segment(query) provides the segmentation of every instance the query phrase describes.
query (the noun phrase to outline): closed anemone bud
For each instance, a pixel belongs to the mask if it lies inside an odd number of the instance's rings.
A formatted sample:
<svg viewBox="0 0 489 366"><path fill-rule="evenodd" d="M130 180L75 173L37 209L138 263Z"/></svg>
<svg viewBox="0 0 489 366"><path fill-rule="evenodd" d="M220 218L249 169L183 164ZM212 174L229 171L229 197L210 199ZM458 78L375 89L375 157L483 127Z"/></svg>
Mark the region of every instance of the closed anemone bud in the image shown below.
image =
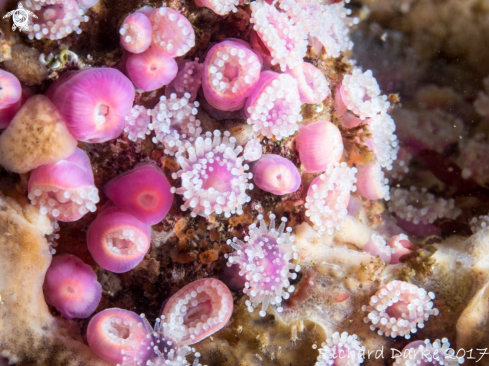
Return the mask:
<svg viewBox="0 0 489 366"><path fill-rule="evenodd" d="M301 176L298 170L291 161L278 155L270 154L265 154L254 164L252 170L254 183L260 188L265 191L277 195L282 195L292 193L299 189L301 182Z"/></svg>
<svg viewBox="0 0 489 366"><path fill-rule="evenodd" d="M197 57L194 61L188 60L182 60L178 65L178 72L176 77L170 82L165 89L165 97L170 98L172 94L176 94L177 99L185 96L186 92L190 94L189 102L193 102L196 98L197 94L202 82L202 74L203 64L199 63Z"/></svg>
<svg viewBox="0 0 489 366"><path fill-rule="evenodd" d="M388 244L391 248L395 249L395 253L394 251L391 258L391 264L396 264L401 261L403 256L408 255L419 249L418 247L410 242L406 234L401 234L392 237L389 239Z"/></svg>
<svg viewBox="0 0 489 366"><path fill-rule="evenodd" d="M343 153L343 143L341 133L335 125L328 121L318 121L300 127L296 140L296 146L299 153L301 162L304 166L307 172L322 172L326 170L329 164L337 163L341 160Z"/></svg>
<svg viewBox="0 0 489 366"><path fill-rule="evenodd" d="M239 215L243 214L242 205L250 201L250 197L246 194L246 189L253 189L253 184L249 184L248 180L252 178L252 174L246 172L248 165L243 165L243 158L237 156L243 151L241 146L235 147L236 139L226 131L222 137L220 131L215 130L213 134L207 132L204 138L199 136L194 143L185 148L177 160L181 167L179 171L173 175L174 179L181 178L181 188L172 188L172 192L183 195L184 203L180 208L184 211L191 208L191 217L199 215L206 217L215 211L218 215L224 213L226 218L235 213Z"/></svg>
<svg viewBox="0 0 489 366"><path fill-rule="evenodd" d="M262 63L258 56L252 51L247 43L239 40L229 39L214 45L208 52L204 63L202 80L202 84L204 95L208 103L215 108L222 111L234 111L240 109L244 104L245 100L252 92L260 76L260 72Z"/></svg>
<svg viewBox="0 0 489 366"><path fill-rule="evenodd" d="M49 88L47 95L56 106L63 117L69 130L77 140L87 142L104 142L115 138L120 135L124 128L125 116L130 112L135 95L134 87L129 79L116 69L106 68L90 68L77 71L56 82Z"/></svg>
<svg viewBox="0 0 489 366"><path fill-rule="evenodd" d="M92 351L105 360L112 364L122 364L127 354L134 358L143 359L147 359L152 352L151 347L140 347L147 344L147 335L151 333L144 325L143 320L140 316L133 312L116 308L110 308L97 313L89 322L87 330L87 341Z"/></svg>
<svg viewBox="0 0 489 366"><path fill-rule="evenodd" d="M374 162L370 162L363 167L358 169L358 172L356 176L357 180L357 190L360 195L365 198L371 200L383 199L388 200L390 199L388 180L384 176L379 164Z"/></svg>
<svg viewBox="0 0 489 366"><path fill-rule="evenodd" d="M265 71L260 73L260 78L255 89L246 102L245 111L247 118L247 123L251 125L253 130L257 135L261 134L269 138L273 137L280 139L293 135L298 129L298 122L302 122L301 108L301 104L296 80L288 74L279 74L272 71Z"/></svg>
<svg viewBox="0 0 489 366"><path fill-rule="evenodd" d="M259 0L251 3L252 15L250 22L254 24L253 28L263 43L268 49L270 53L272 65L279 65L284 72L287 67L294 68L302 62L307 50L307 34L299 23L294 24L285 14L278 11L274 5L270 5L263 1Z"/></svg>
<svg viewBox="0 0 489 366"><path fill-rule="evenodd" d="M87 246L94 260L103 268L111 272L120 273L126 272L134 268L141 262L148 250L150 245L150 227L144 224L129 213L123 211L116 207L109 207L102 211L99 215L91 224L88 230L87 237Z"/></svg>
<svg viewBox="0 0 489 366"><path fill-rule="evenodd" d="M165 85L169 84L175 77L178 71L178 66L176 62L173 58L162 53L158 50L152 47L141 53L128 55L126 66L128 75L138 89L145 91L152 91L160 88Z"/></svg>
<svg viewBox="0 0 489 366"><path fill-rule="evenodd" d="M239 4L239 0L196 0L195 3L199 6L205 7L209 8L219 15L227 15L230 11L236 12Z"/></svg>
<svg viewBox="0 0 489 366"><path fill-rule="evenodd" d="M52 0L50 1L22 1L25 9L33 12L37 17L28 17L29 27L27 34L30 40L43 38L46 39L55 40L63 38L74 32L81 34L80 23L87 22L89 18L85 14L85 6L80 7L79 3L75 0Z"/></svg>
<svg viewBox="0 0 489 366"><path fill-rule="evenodd" d="M243 157L246 161L250 162L258 160L262 156L263 150L262 146L259 139L257 138L253 138L246 143L243 152Z"/></svg>
<svg viewBox="0 0 489 366"><path fill-rule="evenodd" d="M315 366L357 366L364 362L365 347L358 341L357 334L350 335L346 332L340 333L336 332L322 344L322 348L318 349L319 353Z"/></svg>
<svg viewBox="0 0 489 366"><path fill-rule="evenodd" d="M22 89L19 81L16 76L4 70L0 69L0 109L4 109L17 102L21 99L22 93Z"/></svg>
<svg viewBox="0 0 489 366"><path fill-rule="evenodd" d="M371 299L368 306L363 305L362 310L368 312L368 316L364 318L364 323L372 323L370 327L373 331L378 328L377 334L394 338L398 336L403 336L408 340L410 337L410 333L416 333L417 328L423 328L430 315L439 315L438 309L434 308L432 301L435 297L434 293L427 291L412 284L398 280L389 282L387 285L382 286Z"/></svg>
<svg viewBox="0 0 489 366"><path fill-rule="evenodd" d="M99 201L98 191L94 184L93 174L89 158L83 150L77 148L71 156L56 163L44 165L36 169L31 173L28 184L28 197L33 205L39 208L40 214L45 214L57 220L66 222L75 221L79 219L89 212L94 212Z"/></svg>
<svg viewBox="0 0 489 366"><path fill-rule="evenodd" d="M301 267L290 262L298 259L297 248L294 244L296 238L291 235L291 228L285 229L287 219L282 218L278 230L275 226L275 215L271 214L268 229L262 215L257 216L261 225L251 224L249 234L246 242L236 239L227 241L236 251L228 256L228 267L238 263L240 270L239 274L247 279L243 292L250 297L245 303L251 313L261 303L260 316L265 317L268 305L276 305L278 313L284 311L281 305L282 299L288 299L295 288L289 281L297 278L297 274L292 272L299 272Z"/></svg>
<svg viewBox="0 0 489 366"><path fill-rule="evenodd" d="M391 263L391 256L396 253L396 249L386 244L386 242L383 237L377 234L372 234L371 240L364 246L363 251L368 253L373 256L379 256L380 259L388 264Z"/></svg>
<svg viewBox="0 0 489 366"><path fill-rule="evenodd" d="M121 45L128 51L132 53L140 53L146 51L150 46L152 39L152 26L148 16L147 16L142 12L136 12L127 16L124 20L119 30Z"/></svg>
<svg viewBox="0 0 489 366"><path fill-rule="evenodd" d="M440 339L442 340L436 339L432 344L429 339L414 341L406 345L395 361L394 366L440 366L444 365L453 366L459 365L464 363L464 358L454 354L454 350L450 346L450 344L447 338Z"/></svg>
<svg viewBox="0 0 489 366"><path fill-rule="evenodd" d="M356 190L354 183L356 182L355 173L357 172L356 168L350 168L344 163L329 164L324 174L317 177L312 181L307 193L305 206L306 210L306 215L313 224L314 229L322 233L326 232L330 235L334 234L335 230L339 230L348 213L347 209L351 192Z"/></svg>
<svg viewBox="0 0 489 366"><path fill-rule="evenodd" d="M176 57L185 55L191 48L195 46L195 33L193 27L186 17L182 15L177 11L167 7L162 7L154 10L150 16L150 20L153 27L153 36L152 45L169 57Z"/></svg>
<svg viewBox="0 0 489 366"><path fill-rule="evenodd" d="M138 165L133 169L122 174L108 182L104 188L104 192L109 199L116 205L123 210L129 212L145 225L154 225L164 219L171 207L173 200L173 196L170 184L160 168L152 164L147 163L143 163Z"/></svg>
<svg viewBox="0 0 489 366"><path fill-rule="evenodd" d="M47 303L53 306L60 312L62 316L68 319L79 318L87 318L95 311L100 301L102 293L101 285L97 281L97 277L93 269L82 261L77 257L70 254L63 254L54 257L46 273L43 287L45 298Z"/></svg>
<svg viewBox="0 0 489 366"><path fill-rule="evenodd" d="M165 319L166 334L170 334L177 340L180 345L190 345L198 342L218 331L226 325L232 315L233 309L233 298L227 286L222 282L216 279L210 278L206 278L191 283L180 290L171 297L165 305L162 314Z"/></svg>
<svg viewBox="0 0 489 366"><path fill-rule="evenodd" d="M301 103L315 104L321 102L328 97L331 93L328 83L323 73L311 63L303 62L294 68L286 71L297 80Z"/></svg>

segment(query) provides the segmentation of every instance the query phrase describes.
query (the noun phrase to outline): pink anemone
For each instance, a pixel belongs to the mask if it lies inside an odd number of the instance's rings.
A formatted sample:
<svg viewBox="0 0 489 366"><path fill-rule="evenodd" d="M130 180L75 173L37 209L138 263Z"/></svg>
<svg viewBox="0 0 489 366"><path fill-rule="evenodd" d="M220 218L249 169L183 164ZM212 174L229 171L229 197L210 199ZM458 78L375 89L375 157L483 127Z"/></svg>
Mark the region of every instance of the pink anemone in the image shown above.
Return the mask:
<svg viewBox="0 0 489 366"><path fill-rule="evenodd" d="M202 82L202 74L203 64L199 63L197 57L194 61L188 60L184 60L179 63L177 76L170 82L165 89L165 97L170 98L172 94L176 94L176 98L183 98L186 93L190 93L189 102L195 101L197 94Z"/></svg>
<svg viewBox="0 0 489 366"><path fill-rule="evenodd" d="M301 176L298 170L291 161L278 155L270 154L264 154L258 161L254 163L252 170L254 183L263 190L278 195L282 195L292 193L299 189L301 182Z"/></svg>
<svg viewBox="0 0 489 366"><path fill-rule="evenodd" d="M54 257L46 273L43 287L45 298L47 303L53 306L60 312L62 316L68 319L79 318L87 318L95 311L101 299L102 291L102 287L97 281L97 277L92 268L86 264L77 257L70 254L62 254Z"/></svg>
<svg viewBox="0 0 489 366"><path fill-rule="evenodd" d="M350 335L346 332L340 333L335 331L331 337L326 340L326 342L322 343L322 347L319 351L319 355L315 366L357 366L364 362L363 358L366 348L357 340L358 336L354 334Z"/></svg>
<svg viewBox="0 0 489 366"><path fill-rule="evenodd" d="M378 163L370 162L365 165L364 167L360 168L356 176L357 178L357 190L360 195L365 198L371 200L383 199L388 200L390 199L388 180L385 178L380 166Z"/></svg>
<svg viewBox="0 0 489 366"><path fill-rule="evenodd" d="M124 20L119 31L122 46L128 51L132 53L140 53L146 51L150 46L152 39L152 26L148 16L147 16L142 12L136 12L127 16Z"/></svg>
<svg viewBox="0 0 489 366"><path fill-rule="evenodd" d="M7 127L15 115L16 112L20 109L22 102L22 88L19 81L16 76L0 68L0 129L3 129Z"/></svg>
<svg viewBox="0 0 489 366"><path fill-rule="evenodd" d="M331 93L328 82L322 72L316 67L310 63L304 62L292 69L286 71L297 80L301 103L315 104L321 102L328 97Z"/></svg>

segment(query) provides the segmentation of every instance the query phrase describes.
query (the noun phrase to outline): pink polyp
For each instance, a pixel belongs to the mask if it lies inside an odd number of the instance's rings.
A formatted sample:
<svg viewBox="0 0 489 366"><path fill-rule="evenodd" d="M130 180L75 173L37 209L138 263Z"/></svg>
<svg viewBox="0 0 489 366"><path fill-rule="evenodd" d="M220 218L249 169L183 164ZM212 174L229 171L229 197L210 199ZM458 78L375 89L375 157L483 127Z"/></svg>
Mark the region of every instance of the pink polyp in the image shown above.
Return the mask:
<svg viewBox="0 0 489 366"><path fill-rule="evenodd" d="M327 121L318 121L307 125L303 125L299 128L299 132L296 139L296 146L300 156L301 161L307 172L320 172L325 171L328 165L336 163L341 160L343 153L343 145L341 133L335 125Z"/></svg>
<svg viewBox="0 0 489 366"><path fill-rule="evenodd" d="M270 154L265 154L255 163L252 169L254 183L263 190L278 195L282 195L292 193L299 189L301 182L301 176L298 170L291 161L278 155Z"/></svg>
<svg viewBox="0 0 489 366"><path fill-rule="evenodd" d="M202 84L204 95L208 103L213 107L223 111L232 111L240 109L244 104L245 100L252 92L260 76L260 72L262 64L260 59L245 42L234 40L226 40L213 46L208 52L204 63L202 79Z"/></svg>
<svg viewBox="0 0 489 366"><path fill-rule="evenodd" d="M125 122L125 116L130 112L135 95L134 87L129 79L116 69L108 68L89 68L72 73L54 83L47 91L47 95L56 106L63 117L69 130L77 140L87 142L104 142L116 138L123 130Z"/></svg>
<svg viewBox="0 0 489 366"><path fill-rule="evenodd" d="M381 198L389 199L389 188L387 185L388 180L385 179L379 165L373 162L371 162L366 164L363 168L359 168L357 175L357 189L359 194L363 197L372 200L383 199Z"/></svg>
<svg viewBox="0 0 489 366"><path fill-rule="evenodd" d="M169 84L175 77L178 71L178 66L175 60L171 57L167 56L154 48L152 47L141 53L129 55L126 64L126 69L129 76L137 88L143 91L152 91L160 88L165 85Z"/></svg>
<svg viewBox="0 0 489 366"><path fill-rule="evenodd" d="M90 211L94 212L96 208L95 204L99 202L98 191L94 184L93 174L89 158L83 150L76 148L75 152L67 158L53 164L47 164L33 170L30 176L28 184L28 196L32 204L39 207L41 213L46 214L55 219L66 222L75 221L79 219Z"/></svg>
<svg viewBox="0 0 489 366"><path fill-rule="evenodd" d="M22 89L19 81L16 76L0 68L0 109L5 109L16 103L21 99L22 93Z"/></svg>
<svg viewBox="0 0 489 366"><path fill-rule="evenodd" d="M321 102L331 94L328 83L323 73L311 63L304 62L292 69L288 69L287 72L297 80L301 103L317 104Z"/></svg>
<svg viewBox="0 0 489 366"><path fill-rule="evenodd" d="M54 257L47 271L43 287L45 298L47 303L53 306L60 312L62 316L68 319L79 318L85 318L91 315L95 310L100 302L102 291L101 285L97 281L97 277L91 267L84 263L77 257L70 254L63 254Z"/></svg>
<svg viewBox="0 0 489 366"><path fill-rule="evenodd" d="M345 101L345 92L344 88L342 84L339 84L336 88L335 96L334 101L335 99L335 108L337 116L340 117L344 115L348 109L346 104Z"/></svg>
<svg viewBox="0 0 489 366"><path fill-rule="evenodd" d="M414 252L419 249L419 248L410 242L408 238L405 234L402 234L391 237L387 244L396 250L394 254L392 254L391 260L391 264L395 264L400 263L401 258L406 255L408 255Z"/></svg>
<svg viewBox="0 0 489 366"><path fill-rule="evenodd" d="M196 0L195 2L197 6L205 7L209 8L219 15L225 15L232 11L236 13L237 9L236 7L240 2L236 0Z"/></svg>
<svg viewBox="0 0 489 366"><path fill-rule="evenodd" d="M168 56L173 57L181 56L187 53L195 44L195 33L191 24L185 16L181 15L178 11L165 7L160 7L162 8L155 9L150 16L150 20L153 28L153 34L152 45Z"/></svg>
<svg viewBox="0 0 489 366"><path fill-rule="evenodd" d="M154 225L161 221L167 214L171 207L173 200L173 195L171 192L171 186L166 177L156 165L144 163L138 165L133 169L122 174L108 182L104 188L104 192L109 199L116 205L123 210L129 212L145 225Z"/></svg>
<svg viewBox="0 0 489 366"><path fill-rule="evenodd" d="M150 46L152 39L152 26L148 16L147 16L142 12L136 12L127 16L123 22L119 31L121 44L126 50L132 53L140 53L146 51Z"/></svg>
<svg viewBox="0 0 489 366"><path fill-rule="evenodd" d="M140 316L133 312L116 308L112 308L104 310L97 314L90 320L87 330L87 340L92 351L105 360L115 365L123 363L124 354L133 354L137 351L144 353L141 358L151 355L152 349L144 351L140 346L145 341L148 333Z"/></svg>
<svg viewBox="0 0 489 366"><path fill-rule="evenodd" d="M388 264L391 263L391 259L393 252L395 253L395 249L389 246L387 246L385 240L381 236L377 234L373 234L370 241L364 246L363 251L366 252L375 257L378 256L380 259Z"/></svg>
<svg viewBox="0 0 489 366"><path fill-rule="evenodd" d="M302 121L301 108L301 104L296 80L288 74L279 74L272 71L264 71L260 73L260 78L254 90L247 100L244 108L247 118L247 123L251 125L256 135L261 134L269 138L273 137L280 139L293 135L297 131L298 127L297 123Z"/></svg>
<svg viewBox="0 0 489 366"><path fill-rule="evenodd" d="M258 54L259 54L263 61L263 67L267 69L269 69L272 65L272 57L269 50L258 35L254 29L250 33L250 44L253 50Z"/></svg>
<svg viewBox="0 0 489 366"><path fill-rule="evenodd" d="M173 331L172 332L177 339L180 345L188 345L196 343L213 334L225 326L231 317L233 309L233 297L226 285L217 279L209 278L193 282L181 289L170 298L163 309L162 314Z"/></svg>
<svg viewBox="0 0 489 366"><path fill-rule="evenodd" d="M175 78L169 83L165 89L165 96L169 99L173 93L179 98L183 98L186 93L190 94L189 102L195 101L197 94L202 82L202 72L203 64L198 63L198 57L194 60L196 61L186 60L181 61L178 65L178 72Z"/></svg>
<svg viewBox="0 0 489 366"><path fill-rule="evenodd" d="M87 246L94 260L103 268L111 272L120 273L126 272L134 268L142 261L150 246L150 227L144 224L129 213L123 211L116 207L109 207L104 211L93 221L88 230L87 237Z"/></svg>

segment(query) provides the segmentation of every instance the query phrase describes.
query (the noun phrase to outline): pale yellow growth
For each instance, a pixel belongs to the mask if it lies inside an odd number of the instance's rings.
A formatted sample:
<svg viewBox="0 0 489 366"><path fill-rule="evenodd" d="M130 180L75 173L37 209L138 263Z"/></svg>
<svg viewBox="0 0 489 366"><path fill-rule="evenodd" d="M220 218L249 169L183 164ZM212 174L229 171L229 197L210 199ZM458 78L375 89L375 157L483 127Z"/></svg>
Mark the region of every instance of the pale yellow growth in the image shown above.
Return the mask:
<svg viewBox="0 0 489 366"><path fill-rule="evenodd" d="M7 128L0 136L0 164L10 171L18 173L25 173L42 165L56 162L69 156L74 152L78 142L69 132L62 118L53 103L46 97L42 95L35 95L26 101Z"/></svg>
<svg viewBox="0 0 489 366"><path fill-rule="evenodd" d="M335 235L335 240L339 242L352 244L361 249L371 240L372 234L377 232L371 228L355 218L349 215L347 215L341 229Z"/></svg>
<svg viewBox="0 0 489 366"><path fill-rule="evenodd" d="M41 366L79 366L83 365L98 366L110 366L95 355L82 343L76 323L58 318L54 318L50 313L44 300L42 288L45 273L51 262L51 256L45 236L53 231L48 217L39 214L36 208L28 203L27 199L21 198L20 204L11 198L0 195L0 291L1 295L0 314L0 358L4 357L19 364L33 364Z"/></svg>

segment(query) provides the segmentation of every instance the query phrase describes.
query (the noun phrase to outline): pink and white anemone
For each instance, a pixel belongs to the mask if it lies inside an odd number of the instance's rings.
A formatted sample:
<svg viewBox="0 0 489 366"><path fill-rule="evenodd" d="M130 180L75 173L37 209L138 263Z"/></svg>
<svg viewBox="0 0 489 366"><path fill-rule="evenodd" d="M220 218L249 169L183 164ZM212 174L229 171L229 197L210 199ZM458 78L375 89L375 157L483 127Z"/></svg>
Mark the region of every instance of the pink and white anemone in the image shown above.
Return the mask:
<svg viewBox="0 0 489 366"><path fill-rule="evenodd" d="M170 298L165 305L161 314L165 321L163 325L165 334L171 334L177 341L181 345L191 345L199 342L223 328L228 323L233 311L233 297L227 286L222 282L213 278L206 278L193 282L181 289Z"/></svg>
<svg viewBox="0 0 489 366"><path fill-rule="evenodd" d="M315 104L321 102L331 95L331 91L329 87L329 84L324 75L319 69L310 63L306 62L303 62L292 69L288 69L287 72L297 80L301 103Z"/></svg>
<svg viewBox="0 0 489 366"><path fill-rule="evenodd" d="M188 20L188 19L177 11L167 7L161 7L154 10L149 17L152 25L153 30L152 37L153 35L152 45L167 56L172 57L177 57L185 55L191 48L195 46L195 33L191 23Z"/></svg>
<svg viewBox="0 0 489 366"><path fill-rule="evenodd" d="M408 152L405 148L401 147L398 150L397 155L392 164L392 169L385 172L386 177L388 178L391 183L398 182L409 172L409 165L413 157L413 155Z"/></svg>
<svg viewBox="0 0 489 366"><path fill-rule="evenodd" d="M20 83L16 76L0 68L0 130L6 128L10 123L16 113L20 109L22 102L22 88Z"/></svg>
<svg viewBox="0 0 489 366"><path fill-rule="evenodd" d="M350 192L354 192L356 188L354 184L356 181L355 175L358 169L348 167L346 163L341 163L329 164L325 172L313 180L307 193L305 206L306 210L306 215L313 224L313 228L321 233L327 232L329 235L333 235L335 230L339 230L348 213L347 209L350 197Z"/></svg>
<svg viewBox="0 0 489 366"><path fill-rule="evenodd" d="M172 206L173 198L170 184L160 168L153 164L149 163L140 163L130 170L114 178L105 185L104 192L109 199L117 206L123 210L129 212L145 225L154 225L160 222L167 214Z"/></svg>
<svg viewBox="0 0 489 366"><path fill-rule="evenodd" d="M456 208L454 200L450 199L446 200L442 198L437 198L432 194L427 192L425 187L419 189L413 186L410 189L396 188L392 190L391 199L388 206L390 212L394 213L397 218L416 224L433 224L437 219L446 218L454 219L461 213L460 209Z"/></svg>
<svg viewBox="0 0 489 366"><path fill-rule="evenodd" d="M351 9L346 9L343 1L333 4L324 4L317 0L280 0L280 8L286 12L295 24L300 23L308 36L309 44L318 51L324 48L326 55L330 57L339 57L341 53L352 49L353 43L349 36L349 27L353 24L357 24L359 19L347 17L351 14Z"/></svg>
<svg viewBox="0 0 489 366"><path fill-rule="evenodd" d="M151 120L151 116L148 111L144 106L138 105L134 105L129 114L125 118L125 123L124 132L128 134L128 139L134 142L136 142L138 138L144 140L146 136L150 134L152 129Z"/></svg>
<svg viewBox="0 0 489 366"><path fill-rule="evenodd" d="M30 40L43 38L53 40L64 38L73 32L81 34L80 26L82 22L87 22L89 18L86 14L86 9L75 0L24 0L22 3L25 9L33 12L37 17L28 16L28 28L27 35ZM85 5L91 5L88 1Z"/></svg>
<svg viewBox="0 0 489 366"><path fill-rule="evenodd" d="M355 68L351 74L346 74L343 79L342 83L338 86L336 91L335 106L337 114L341 117L348 113L347 110L354 114L358 120L357 125L367 118L371 118L379 114L386 113L390 105L385 95L380 95L380 88L370 69L363 73L360 69ZM351 125L346 125L346 127L355 127L355 123Z"/></svg>
<svg viewBox="0 0 489 366"><path fill-rule="evenodd" d="M396 354L396 359L393 366L457 366L464 363L464 357L457 357L455 350L450 347L450 344L447 338L442 338L441 340L437 339L432 343L429 339L414 341L406 345L400 354Z"/></svg>
<svg viewBox="0 0 489 366"><path fill-rule="evenodd" d="M245 145L243 152L243 158L248 162L252 162L257 160L260 159L263 153L263 149L260 140L257 138L251 138Z"/></svg>
<svg viewBox="0 0 489 366"><path fill-rule="evenodd" d="M142 91L152 91L160 88L168 84L176 77L178 70L178 66L176 62L172 57L168 56L152 46L143 52L135 54L131 54L127 57L126 66L127 74L136 87Z"/></svg>
<svg viewBox="0 0 489 366"><path fill-rule="evenodd" d="M388 184L389 180L384 177L384 174L379 164L375 162L370 162L358 169L358 173L356 174L357 182L357 191L362 197L371 200L385 199L387 202L390 198L390 188Z"/></svg>
<svg viewBox="0 0 489 366"><path fill-rule="evenodd" d="M187 92L190 94L189 102L195 101L202 82L203 64L199 63L197 57L194 61L188 60L182 60L178 65L178 72L176 77L170 82L165 89L165 97L170 98L172 94L176 94L176 98L183 98Z"/></svg>
<svg viewBox="0 0 489 366"><path fill-rule="evenodd" d="M388 245L385 240L381 235L373 233L371 237L371 240L364 246L363 251L368 253L374 257L379 256L380 259L390 265L392 256L396 253L396 249Z"/></svg>
<svg viewBox="0 0 489 366"><path fill-rule="evenodd" d="M322 348L319 349L319 354L315 366L357 366L364 362L365 347L357 340L358 336L354 334L350 335L346 332L341 333L335 332L322 344Z"/></svg>
<svg viewBox="0 0 489 366"><path fill-rule="evenodd" d="M181 187L172 189L172 193L177 193L183 196L184 203L181 207L182 211L191 210L190 216L194 217L198 215L206 217L212 213L223 214L227 217L234 213L243 214L242 205L251 200L245 191L252 188L253 184L247 182L252 178L252 173L247 173L248 165L243 165L243 158L238 156L243 150L241 146L235 147L236 140L227 130L222 138L220 131L215 130L213 134L207 131L205 137L198 137L195 143L186 148L186 155L182 154L176 158L182 169L172 175L173 179L181 178Z"/></svg>
<svg viewBox="0 0 489 366"><path fill-rule="evenodd" d="M307 51L307 34L302 27L300 23L294 23L288 18L286 14L279 12L274 5L269 5L266 1L259 0L251 3L252 16L250 22L254 24L253 28L264 44L270 52L272 65L280 65L281 71L286 71L287 67L292 69L301 64Z"/></svg>
<svg viewBox="0 0 489 366"><path fill-rule="evenodd" d="M301 177L300 173L294 164L289 160L278 155L272 154L264 154L258 161L254 163L252 170L253 176L253 180L256 186L267 192L277 195L283 195L292 193L297 191L301 184Z"/></svg>
<svg viewBox="0 0 489 366"><path fill-rule="evenodd" d="M253 92L247 100L244 108L247 118L247 123L251 125L255 134L260 134L268 138L277 137L275 138L280 139L293 135L299 128L298 123L302 121L301 108L301 104L296 80L291 76L287 74L279 74L272 71L265 71L260 74L260 78Z"/></svg>
<svg viewBox="0 0 489 366"><path fill-rule="evenodd" d="M300 159L307 172L322 172L326 170L330 164L338 163L342 159L344 149L342 137L340 130L332 122L321 120L309 124L301 125L296 140L296 147L299 153Z"/></svg>
<svg viewBox="0 0 489 366"><path fill-rule="evenodd" d="M410 242L408 236L404 234L400 234L394 236L390 238L387 244L396 251L394 252L393 250L391 259L390 264L398 264L404 255L408 255L414 252L419 249L419 248Z"/></svg>
<svg viewBox="0 0 489 366"><path fill-rule="evenodd" d="M47 303L53 306L60 312L62 316L68 319L79 318L87 318L95 311L101 299L102 293L102 287L97 281L97 277L92 268L77 257L70 254L62 254L54 257L46 273L43 287L45 299Z"/></svg>
<svg viewBox="0 0 489 366"><path fill-rule="evenodd" d="M46 94L55 105L65 121L70 132L77 140L87 142L104 142L115 138L120 135L124 128L125 118L131 110L135 96L135 90L131 81L118 70L110 68L88 68L68 74L52 84Z"/></svg>
<svg viewBox="0 0 489 366"><path fill-rule="evenodd" d="M205 7L209 8L217 14L222 16L227 14L231 12L237 12L237 7L239 4L239 0L196 0L195 2L197 6Z"/></svg>
<svg viewBox="0 0 489 366"><path fill-rule="evenodd" d="M38 207L41 214L48 215L54 219L65 222L75 221L79 219L89 212L95 212L96 208L95 204L99 202L98 191L94 184L94 178L89 158L83 150L76 148L75 152L67 158L53 164L47 164L33 170L29 178L28 185L28 197L32 205Z"/></svg>
<svg viewBox="0 0 489 366"><path fill-rule="evenodd" d="M128 51L135 54L145 52L149 47L152 40L152 25L149 17L142 12L136 12L128 15L124 20L119 30L121 45Z"/></svg>
<svg viewBox="0 0 489 366"><path fill-rule="evenodd" d="M434 293L405 282L404 281L392 281L385 285L371 298L368 306L363 305L362 310L368 312L368 316L364 318L364 323L372 323L369 328L375 332L376 328L379 335L385 335L393 338L400 336L410 339L410 333L416 333L418 328L424 328L424 322L428 320L430 315L438 316L439 312L438 309L434 308L432 301L435 297Z"/></svg>
<svg viewBox="0 0 489 366"><path fill-rule="evenodd" d="M385 113L381 113L370 118L365 121L372 136L366 143L369 148L375 155L376 160L380 166L387 169L388 171L392 169L393 163L396 161L399 149L399 143L396 135L395 134L396 126L394 121L391 116Z"/></svg>
<svg viewBox="0 0 489 366"><path fill-rule="evenodd" d="M134 359L148 359L152 352L152 348L148 348L140 347L148 342L148 333L142 318L137 314L133 312L116 308L110 308L97 313L89 322L87 330L87 341L92 351L100 357L112 364L123 364L126 353L132 355ZM130 365L137 365L137 363L133 363Z"/></svg>
<svg viewBox="0 0 489 366"><path fill-rule="evenodd" d="M191 95L187 92L181 98L177 98L175 93L168 98L161 95L160 101L151 112L153 119L150 128L154 130L156 136L152 138L154 143L162 142L165 148L164 153L172 156L176 153L183 153L187 147L189 147L202 132L200 120L195 117L198 112L199 102L190 102Z"/></svg>
<svg viewBox="0 0 489 366"><path fill-rule="evenodd" d="M247 97L253 92L260 77L260 72L262 65L261 59L254 53L246 42L240 40L228 39L213 46L208 52L204 62L202 80L202 86L204 95L208 103L213 107L222 111L234 111L242 108Z"/></svg>
<svg viewBox="0 0 489 366"><path fill-rule="evenodd" d="M235 238L228 240L227 244L232 246L236 251L226 256L228 260L227 267L238 264L240 269L239 275L245 277L247 281L243 292L250 297L245 303L251 313L261 303L260 316L265 317L268 305L276 305L278 313L284 310L281 305L282 299L288 299L295 288L288 280L297 278L297 274L288 271L299 272L301 267L290 262L298 258L297 248L294 244L296 238L291 235L292 228L285 229L287 219L282 217L279 229L275 228L275 215L270 214L270 225L268 229L262 215L258 216L260 227L253 223L249 228L249 235L245 237L244 242Z"/></svg>
<svg viewBox="0 0 489 366"><path fill-rule="evenodd" d="M87 233L87 247L96 263L103 268L109 271L117 273L124 273L136 267L142 260L149 249L150 245L150 227L144 224L133 216L117 207L106 207L91 224Z"/></svg>

